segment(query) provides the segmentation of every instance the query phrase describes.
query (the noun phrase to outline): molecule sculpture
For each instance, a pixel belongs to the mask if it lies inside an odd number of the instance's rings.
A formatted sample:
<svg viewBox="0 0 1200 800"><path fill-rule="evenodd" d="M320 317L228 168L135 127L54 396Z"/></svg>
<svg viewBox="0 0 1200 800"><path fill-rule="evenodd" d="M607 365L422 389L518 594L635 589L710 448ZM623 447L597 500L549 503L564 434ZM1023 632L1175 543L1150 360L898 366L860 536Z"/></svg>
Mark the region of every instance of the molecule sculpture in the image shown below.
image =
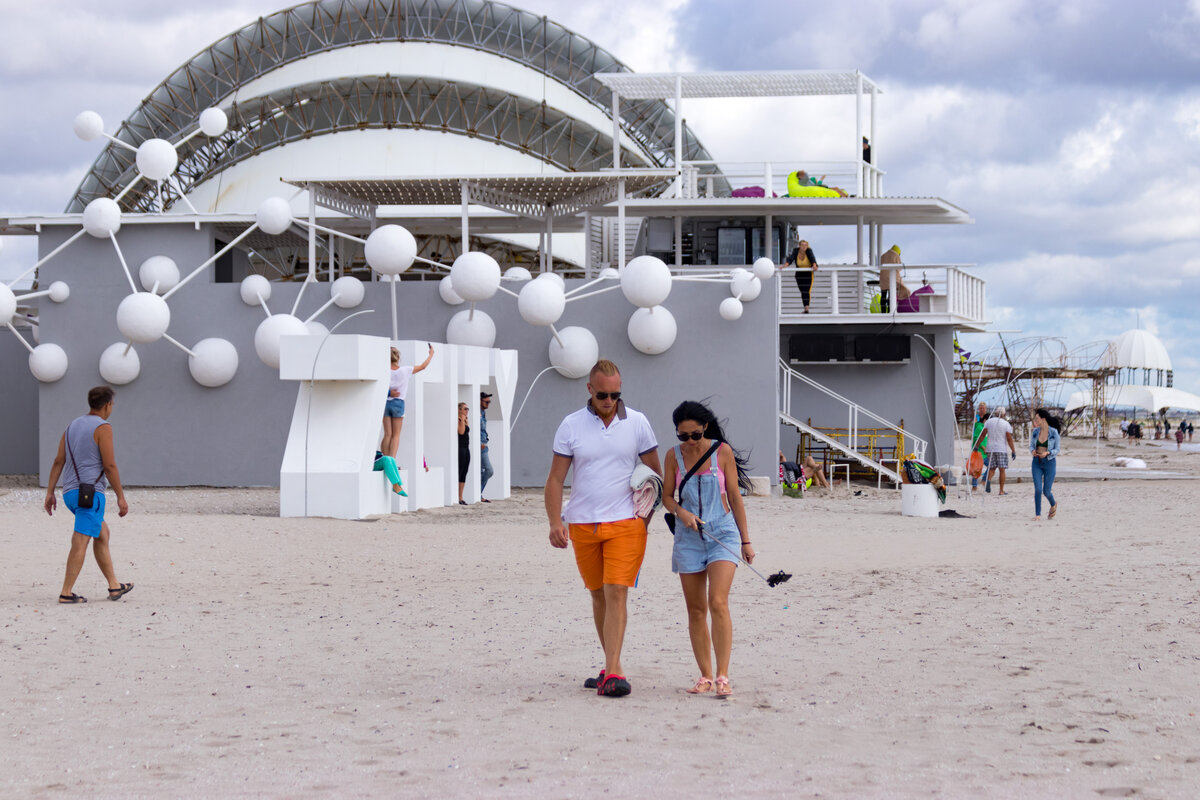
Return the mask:
<svg viewBox="0 0 1200 800"><path fill-rule="evenodd" d="M68 359L65 352L59 345L50 343L30 345L13 324L18 315L18 307L21 302L45 296L57 303L62 303L68 299L70 292L68 284L61 281L55 281L45 290L17 295L12 287L30 273L28 269L24 274L19 276L6 284L0 283L0 325L6 326L29 352L29 367L33 375L40 381L49 383L57 381L65 375L68 365ZM31 322L31 318L21 316Z"/></svg>

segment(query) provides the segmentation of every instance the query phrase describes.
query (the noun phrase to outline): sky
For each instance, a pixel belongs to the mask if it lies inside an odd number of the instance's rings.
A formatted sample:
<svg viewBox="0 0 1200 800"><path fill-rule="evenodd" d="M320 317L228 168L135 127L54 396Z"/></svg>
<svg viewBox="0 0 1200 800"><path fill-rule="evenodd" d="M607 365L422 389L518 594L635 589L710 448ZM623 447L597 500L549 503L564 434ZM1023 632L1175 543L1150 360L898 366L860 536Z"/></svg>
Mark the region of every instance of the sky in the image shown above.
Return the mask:
<svg viewBox="0 0 1200 800"><path fill-rule="evenodd" d="M1041 350L1048 355L1081 349L1139 326L1161 337L1172 357L1176 386L1200 395L1200 314L1200 138L1200 0L837 0L651 0L580 3L575 0L526 0L515 4L558 22L602 45L636 71L859 69L882 87L874 146L888 196L939 196L967 210L976 222L969 226L915 226L885 230L885 243L900 243L908 263L968 264L987 281L989 316L1017 353L1027 351L1035 337L1057 337ZM27 2L0 0L6 35L0 51L0 215L61 212L100 149L73 136L70 122L81 109L97 110L112 132L159 81L209 44L259 17L286 7L280 0L215 0L184 4L145 0ZM845 160L854 129L852 101L770 100L696 104L685 108L688 123L718 159ZM14 237L1 238L0 279L18 274L37 259L30 242ZM852 237L810 238L821 261L853 261ZM961 337L977 353L995 347L996 335Z"/></svg>

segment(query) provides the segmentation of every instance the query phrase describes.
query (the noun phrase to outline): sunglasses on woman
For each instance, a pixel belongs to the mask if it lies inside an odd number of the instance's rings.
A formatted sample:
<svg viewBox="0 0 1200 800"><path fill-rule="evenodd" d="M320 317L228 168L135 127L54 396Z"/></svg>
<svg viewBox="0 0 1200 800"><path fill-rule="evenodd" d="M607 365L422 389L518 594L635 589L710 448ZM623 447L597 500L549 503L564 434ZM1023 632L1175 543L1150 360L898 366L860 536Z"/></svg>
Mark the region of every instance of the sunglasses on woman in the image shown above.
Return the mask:
<svg viewBox="0 0 1200 800"><path fill-rule="evenodd" d="M704 431L694 431L690 433L677 432L677 439L682 442L693 441L698 441L704 437Z"/></svg>
<svg viewBox="0 0 1200 800"><path fill-rule="evenodd" d="M614 392L595 392L594 395L596 399L603 401L610 399L616 401L620 399L622 393L619 391Z"/></svg>

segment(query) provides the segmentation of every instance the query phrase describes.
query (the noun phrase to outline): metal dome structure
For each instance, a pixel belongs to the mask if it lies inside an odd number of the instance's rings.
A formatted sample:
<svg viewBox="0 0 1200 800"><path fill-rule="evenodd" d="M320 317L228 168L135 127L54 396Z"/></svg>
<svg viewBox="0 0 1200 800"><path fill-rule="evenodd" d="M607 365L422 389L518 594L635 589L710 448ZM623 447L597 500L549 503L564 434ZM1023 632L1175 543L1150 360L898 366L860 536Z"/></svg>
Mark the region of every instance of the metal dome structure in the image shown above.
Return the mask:
<svg viewBox="0 0 1200 800"><path fill-rule="evenodd" d="M1166 348L1158 337L1148 331L1140 329L1132 329L1123 333L1111 341L1103 357L1103 365L1120 369L1172 370L1171 360Z"/></svg>
<svg viewBox="0 0 1200 800"><path fill-rule="evenodd" d="M491 0L315 0L263 17L209 46L167 77L120 126L115 138L135 147L151 137L177 142L203 109L215 106L227 111L230 125L222 137L190 139L179 148L180 165L174 185L131 184L137 172L134 151L109 142L84 178L65 210L76 214L96 197L118 197L123 211L147 211L172 205L182 195L245 160L290 143L348 131L411 130L456 134L518 151L558 171L586 171L610 165L613 131L597 121L611 125L610 90L592 76L600 72L629 72L629 68L593 42L544 17ZM416 74L392 74L370 63L370 75L355 71L313 76L272 86L269 77L314 56L338 52L364 54L370 45L414 44L444 45L462 57L463 49L495 56L543 77L542 97L446 76L433 67ZM621 108L622 163L631 166L670 166L674 159L674 114L664 101L634 99ZM587 115L550 104L544 90L547 81L569 92L591 112ZM683 153L688 161L712 158L685 125Z"/></svg>

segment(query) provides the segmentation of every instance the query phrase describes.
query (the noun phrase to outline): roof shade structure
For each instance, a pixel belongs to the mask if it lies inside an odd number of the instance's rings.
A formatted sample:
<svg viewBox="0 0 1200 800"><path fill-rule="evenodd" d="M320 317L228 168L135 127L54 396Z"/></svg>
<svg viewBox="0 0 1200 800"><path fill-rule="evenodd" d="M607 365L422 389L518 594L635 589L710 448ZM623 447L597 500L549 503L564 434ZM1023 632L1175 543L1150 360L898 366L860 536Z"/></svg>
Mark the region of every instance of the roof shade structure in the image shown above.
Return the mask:
<svg viewBox="0 0 1200 800"><path fill-rule="evenodd" d="M1158 337L1148 331L1140 329L1131 329L1112 339L1102 358L1102 366L1124 369L1172 370L1171 360L1167 349Z"/></svg>
<svg viewBox="0 0 1200 800"><path fill-rule="evenodd" d="M1200 396L1176 388L1152 386L1108 385L1104 389L1103 403L1106 408L1134 408L1156 413L1164 409L1171 409L1191 411L1200 411ZM1093 399L1090 391L1077 391L1070 396L1065 408L1068 412L1093 406Z"/></svg>
<svg viewBox="0 0 1200 800"><path fill-rule="evenodd" d="M618 149L622 166L661 167L673 164L677 156L675 113L664 102L650 99L631 102L622 110L618 133L634 147L623 146L573 114L503 88L445 79L437 74L358 74L342 71L253 95L242 88L293 63L337 50L362 55L364 46L420 43L451 46L499 57L553 81L587 105L608 115L609 91L593 74L628 72L628 67L595 43L546 18L493 0L322 0L302 4L265 16L207 47L165 79L122 124L114 137L135 147L151 137L176 141L205 108L216 106L228 112L229 131L214 139L196 138L180 146L177 182L163 190L167 208L182 194L244 160L292 142L345 131L409 129L434 131L481 139L525 153L562 171L592 170L606 165L610 151ZM119 196L137 174L133 151L110 142L95 161L66 208L68 213L80 212L92 198ZM124 211L153 211L158 201L154 187L143 182L120 199ZM692 132L683 125L683 152L688 159L703 160L711 157Z"/></svg>
<svg viewBox="0 0 1200 800"><path fill-rule="evenodd" d="M774 97L850 95L860 92L883 92L874 82L859 72L808 70L804 71L769 71L682 73L598 73L595 78L625 99L670 99L676 97L676 86L679 81L679 93L682 98Z"/></svg>

